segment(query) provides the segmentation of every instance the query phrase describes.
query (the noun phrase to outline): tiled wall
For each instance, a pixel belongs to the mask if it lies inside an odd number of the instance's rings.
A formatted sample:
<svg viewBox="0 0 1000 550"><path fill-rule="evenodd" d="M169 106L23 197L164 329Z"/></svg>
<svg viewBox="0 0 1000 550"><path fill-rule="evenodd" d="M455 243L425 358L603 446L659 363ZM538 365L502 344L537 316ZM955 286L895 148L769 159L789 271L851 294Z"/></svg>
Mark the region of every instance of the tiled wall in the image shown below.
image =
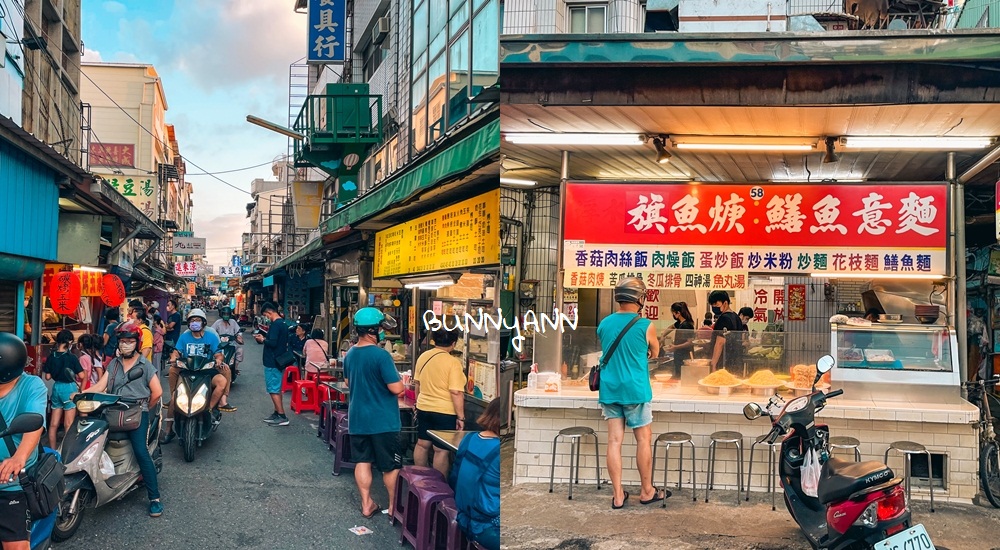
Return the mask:
<svg viewBox="0 0 1000 550"><path fill-rule="evenodd" d="M862 419L831 418L823 420L830 426L831 436L844 435L858 438L862 443L860 449L863 460L882 460L883 453L894 440L910 440L926 445L931 452L947 454L947 490L935 488L935 500L970 503L978 491L977 435L971 425ZM601 479L609 479L606 467L607 425L598 409L537 408L520 406L516 410L517 429L515 442L514 483L548 483L553 439L560 429L575 426L589 426L598 433ZM669 431L683 431L693 435L697 446L696 478L700 491L704 491L707 463L708 435L717 430L739 430L744 436L744 475L747 471L750 445L755 438L767 432L771 426L764 420L750 422L740 415L700 413L656 412L652 428L653 436ZM735 490L737 478L737 453L731 444L718 447L714 488ZM623 480L626 485L637 485L639 481L635 461L635 439L627 432L623 446ZM580 483L594 483L594 447L588 440L581 450ZM766 491L766 453L757 448L750 490ZM569 442L557 444L555 480L564 484L569 477ZM893 454L888 461L898 477L903 473L902 460ZM670 454L670 483L676 483L676 447ZM915 484L912 498L923 500L929 499L927 489ZM662 444L658 456L654 478L659 484L662 477ZM685 487L689 487L690 451L685 449Z"/></svg>

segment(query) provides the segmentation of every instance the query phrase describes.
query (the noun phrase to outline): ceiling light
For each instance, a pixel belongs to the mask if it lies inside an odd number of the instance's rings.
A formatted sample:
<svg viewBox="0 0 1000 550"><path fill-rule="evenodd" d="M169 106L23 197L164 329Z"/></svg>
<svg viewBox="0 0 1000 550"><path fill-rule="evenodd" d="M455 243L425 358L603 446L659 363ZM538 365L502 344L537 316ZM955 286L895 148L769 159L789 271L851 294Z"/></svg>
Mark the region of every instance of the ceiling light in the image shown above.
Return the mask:
<svg viewBox="0 0 1000 550"><path fill-rule="evenodd" d="M409 289L432 290L437 290L446 286L450 286L456 284L453 282L442 282L440 283L421 283L405 284L403 288Z"/></svg>
<svg viewBox="0 0 1000 550"><path fill-rule="evenodd" d="M838 162L840 159L840 155L836 153L835 148L835 144L836 140L832 137L827 137L825 141L826 151L822 160L822 163L826 164Z"/></svg>
<svg viewBox="0 0 1000 550"><path fill-rule="evenodd" d="M806 152L815 150L818 138L806 137L763 137L741 136L671 136L670 138L675 148L680 149L711 151L750 151L773 152Z"/></svg>
<svg viewBox="0 0 1000 550"><path fill-rule="evenodd" d="M77 266L75 270L87 272L106 273L107 269L85 266Z"/></svg>
<svg viewBox="0 0 1000 550"><path fill-rule="evenodd" d="M947 276L922 273L899 274L891 273L846 273L831 272L827 273L811 273L810 277L817 278L832 278L855 279L920 279L940 280L947 279Z"/></svg>
<svg viewBox="0 0 1000 550"><path fill-rule="evenodd" d="M505 140L510 143L523 144L552 145L575 145L640 146L645 144L644 136L639 134L626 134L576 133L509 133L504 135Z"/></svg>
<svg viewBox="0 0 1000 550"><path fill-rule="evenodd" d="M840 139L841 147L857 149L886 149L893 150L912 149L935 150L980 149L990 146L994 143L994 137L916 136L847 136Z"/></svg>
<svg viewBox="0 0 1000 550"><path fill-rule="evenodd" d="M502 184L515 186L528 187L533 187L537 185L537 181L505 177L500 176L500 183Z"/></svg>
<svg viewBox="0 0 1000 550"><path fill-rule="evenodd" d="M659 164L664 164L668 163L672 155L666 150L665 146L666 136L661 136L652 138L653 145L656 151L656 162Z"/></svg>

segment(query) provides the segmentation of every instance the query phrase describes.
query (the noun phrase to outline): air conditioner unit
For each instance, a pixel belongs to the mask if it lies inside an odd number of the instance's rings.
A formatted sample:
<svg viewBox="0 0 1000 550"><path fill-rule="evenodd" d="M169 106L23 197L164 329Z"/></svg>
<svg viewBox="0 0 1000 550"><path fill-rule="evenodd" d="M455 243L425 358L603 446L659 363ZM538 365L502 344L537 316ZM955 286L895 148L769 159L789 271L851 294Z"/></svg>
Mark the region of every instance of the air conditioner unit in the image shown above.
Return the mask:
<svg viewBox="0 0 1000 550"><path fill-rule="evenodd" d="M384 16L377 19L376 24L372 32L372 42L377 45L381 44L388 35L390 28L389 16Z"/></svg>

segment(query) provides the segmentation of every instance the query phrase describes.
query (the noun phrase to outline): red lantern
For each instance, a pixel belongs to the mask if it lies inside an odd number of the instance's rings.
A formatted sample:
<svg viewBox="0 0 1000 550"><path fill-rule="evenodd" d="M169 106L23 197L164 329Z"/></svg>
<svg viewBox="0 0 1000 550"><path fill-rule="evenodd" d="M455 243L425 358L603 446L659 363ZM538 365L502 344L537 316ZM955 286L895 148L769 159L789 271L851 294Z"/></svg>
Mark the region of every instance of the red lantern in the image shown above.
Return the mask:
<svg viewBox="0 0 1000 550"><path fill-rule="evenodd" d="M105 274L102 278L102 291L101 298L105 305L112 307L117 307L125 300L126 292L122 281L116 274Z"/></svg>
<svg viewBox="0 0 1000 550"><path fill-rule="evenodd" d="M52 279L50 283L48 296L53 310L57 313L65 315L71 314L75 312L80 302L81 294L81 283L79 278L76 273L64 271L56 274Z"/></svg>

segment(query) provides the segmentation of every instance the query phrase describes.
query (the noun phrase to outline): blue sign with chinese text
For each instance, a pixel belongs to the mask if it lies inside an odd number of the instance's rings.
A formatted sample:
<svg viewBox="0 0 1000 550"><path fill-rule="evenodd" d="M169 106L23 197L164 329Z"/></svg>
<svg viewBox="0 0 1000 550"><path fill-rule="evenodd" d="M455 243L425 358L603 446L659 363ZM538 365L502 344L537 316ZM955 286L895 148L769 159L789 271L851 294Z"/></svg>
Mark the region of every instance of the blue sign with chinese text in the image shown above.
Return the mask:
<svg viewBox="0 0 1000 550"><path fill-rule="evenodd" d="M306 60L310 63L330 63L346 61L346 31L345 27L347 15L346 0L309 0L308 56Z"/></svg>

